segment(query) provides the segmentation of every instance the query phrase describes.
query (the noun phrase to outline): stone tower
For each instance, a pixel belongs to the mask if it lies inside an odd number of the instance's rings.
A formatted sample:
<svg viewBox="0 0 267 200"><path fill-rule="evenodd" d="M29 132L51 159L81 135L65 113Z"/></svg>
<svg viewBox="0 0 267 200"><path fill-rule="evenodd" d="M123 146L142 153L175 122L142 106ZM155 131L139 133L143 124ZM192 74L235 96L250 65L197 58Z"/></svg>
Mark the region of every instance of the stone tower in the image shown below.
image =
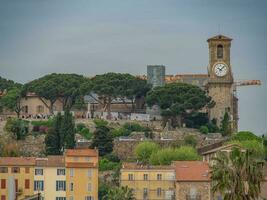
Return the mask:
<svg viewBox="0 0 267 200"><path fill-rule="evenodd" d="M237 131L237 122L235 110L235 103L236 101L233 90L234 84L234 80L230 60L230 51L231 43L232 39L222 35L217 35L207 40L209 47L209 55L208 78L208 93L216 103L214 107L209 110L209 115L210 121L215 118L219 127L223 118L226 112L229 114L231 122L231 127L233 131Z"/></svg>

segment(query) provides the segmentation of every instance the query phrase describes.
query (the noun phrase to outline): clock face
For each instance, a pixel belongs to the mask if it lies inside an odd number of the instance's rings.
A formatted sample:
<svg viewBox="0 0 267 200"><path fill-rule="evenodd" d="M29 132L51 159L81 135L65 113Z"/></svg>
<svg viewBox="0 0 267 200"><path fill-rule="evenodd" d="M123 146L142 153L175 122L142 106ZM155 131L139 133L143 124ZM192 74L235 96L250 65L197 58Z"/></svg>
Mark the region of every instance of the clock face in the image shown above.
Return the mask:
<svg viewBox="0 0 267 200"><path fill-rule="evenodd" d="M226 64L222 63L217 63L214 67L214 71L217 76L221 77L226 75L228 71L228 66Z"/></svg>

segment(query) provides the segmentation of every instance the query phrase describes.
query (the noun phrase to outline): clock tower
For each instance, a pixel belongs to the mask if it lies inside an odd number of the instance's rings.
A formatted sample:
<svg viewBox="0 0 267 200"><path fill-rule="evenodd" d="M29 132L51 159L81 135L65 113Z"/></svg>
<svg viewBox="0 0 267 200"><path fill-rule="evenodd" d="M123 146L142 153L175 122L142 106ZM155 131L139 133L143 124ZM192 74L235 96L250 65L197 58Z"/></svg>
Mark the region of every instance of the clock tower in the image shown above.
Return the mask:
<svg viewBox="0 0 267 200"><path fill-rule="evenodd" d="M235 113L235 98L233 90L234 84L233 75L230 60L230 51L231 43L232 39L222 35L217 35L207 40L209 47L209 55L208 78L208 93L212 98L215 103L215 106L209 110L209 120L216 119L218 127L220 126L226 112L227 112L230 118L231 125L232 131L237 131L237 121Z"/></svg>

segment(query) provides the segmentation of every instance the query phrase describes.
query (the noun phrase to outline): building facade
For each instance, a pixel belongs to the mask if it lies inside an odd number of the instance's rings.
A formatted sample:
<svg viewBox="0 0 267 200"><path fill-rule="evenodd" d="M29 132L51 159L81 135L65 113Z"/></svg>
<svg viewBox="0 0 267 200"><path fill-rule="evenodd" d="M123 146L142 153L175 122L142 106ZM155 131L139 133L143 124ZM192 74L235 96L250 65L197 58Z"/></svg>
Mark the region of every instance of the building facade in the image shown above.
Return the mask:
<svg viewBox="0 0 267 200"><path fill-rule="evenodd" d="M45 158L36 158L36 162L34 172L34 193L36 194L41 193L42 198L44 199L48 199L57 200L66 198L66 185L65 167L64 156L49 156Z"/></svg>
<svg viewBox="0 0 267 200"><path fill-rule="evenodd" d="M175 198L174 194L175 188L175 172L174 167L170 166L145 166L139 165L135 163L123 163L121 171L120 186L127 186L133 190L136 200L142 200L147 199L152 200L174 200Z"/></svg>
<svg viewBox="0 0 267 200"><path fill-rule="evenodd" d="M2 200L15 199L20 200L24 198L33 194L34 192L33 184L34 182L34 174L35 158L31 157L24 158L20 157L4 157L0 158L0 199Z"/></svg>
<svg viewBox="0 0 267 200"><path fill-rule="evenodd" d="M75 200L74 199L97 200L98 198L98 151L91 149L76 149L74 150L70 149L65 151L66 179L67 184L66 191L66 196L68 200Z"/></svg>
<svg viewBox="0 0 267 200"><path fill-rule="evenodd" d="M122 186L126 186L132 189L135 197L138 200L212 200L213 196L211 192L211 181L209 171L209 166L207 162L197 161L174 161L171 165L167 166L146 166L134 163L123 163L121 171L120 184Z"/></svg>
<svg viewBox="0 0 267 200"><path fill-rule="evenodd" d="M209 171L209 166L207 162L195 161L176 161L172 163L175 167L176 177L175 189L176 187L175 193L176 191L176 200L212 200L211 187L211 181Z"/></svg>
<svg viewBox="0 0 267 200"><path fill-rule="evenodd" d="M18 157L0 157L0 200L5 200L14 199L19 200L35 198L39 193L42 200L72 200L76 199L94 200L98 200L98 151L94 149L68 149L63 156L49 156L45 158L36 158L32 157L28 158Z"/></svg>

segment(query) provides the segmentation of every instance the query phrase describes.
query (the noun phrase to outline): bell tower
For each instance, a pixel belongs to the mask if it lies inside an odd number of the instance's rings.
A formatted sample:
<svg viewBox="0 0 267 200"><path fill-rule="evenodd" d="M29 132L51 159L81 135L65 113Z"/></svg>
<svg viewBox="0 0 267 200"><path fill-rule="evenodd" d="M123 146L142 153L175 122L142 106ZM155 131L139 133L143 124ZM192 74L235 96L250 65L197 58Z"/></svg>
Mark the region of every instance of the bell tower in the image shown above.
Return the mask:
<svg viewBox="0 0 267 200"><path fill-rule="evenodd" d="M233 91L234 83L233 75L230 60L230 53L231 43L232 39L222 35L217 35L207 40L209 47L209 55L208 78L208 93L212 98L215 102L215 106L209 110L209 120L216 119L218 127L220 126L226 112L227 112L230 118L231 126L232 131L236 131L237 127L237 123L234 115L234 95Z"/></svg>

